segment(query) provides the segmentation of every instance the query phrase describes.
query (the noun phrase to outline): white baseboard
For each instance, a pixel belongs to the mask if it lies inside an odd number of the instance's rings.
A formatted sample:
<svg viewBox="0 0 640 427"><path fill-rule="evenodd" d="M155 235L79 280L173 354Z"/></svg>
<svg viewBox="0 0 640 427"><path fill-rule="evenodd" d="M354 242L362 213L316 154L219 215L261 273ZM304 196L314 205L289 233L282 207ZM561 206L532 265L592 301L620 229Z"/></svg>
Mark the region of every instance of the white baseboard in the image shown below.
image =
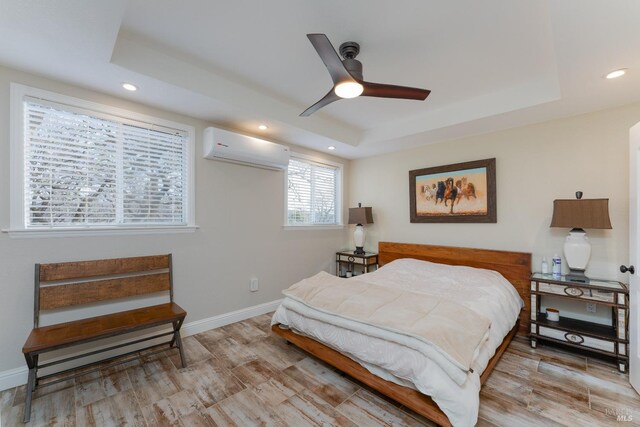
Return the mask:
<svg viewBox="0 0 640 427"><path fill-rule="evenodd" d="M189 336L244 320L276 310L283 299L278 300L253 306L227 313L183 324L181 329L183 337ZM0 391L6 390L21 385L26 384L27 380L28 371L26 367L21 367L0 372Z"/></svg>
<svg viewBox="0 0 640 427"><path fill-rule="evenodd" d="M0 391L6 390L20 385L26 384L27 380L28 371L26 367L18 368L7 370L0 372Z"/></svg>
<svg viewBox="0 0 640 427"><path fill-rule="evenodd" d="M182 326L181 331L182 336L189 336L237 322L244 320L270 312L275 311L282 301L282 299L249 307L231 312L192 322L186 323Z"/></svg>

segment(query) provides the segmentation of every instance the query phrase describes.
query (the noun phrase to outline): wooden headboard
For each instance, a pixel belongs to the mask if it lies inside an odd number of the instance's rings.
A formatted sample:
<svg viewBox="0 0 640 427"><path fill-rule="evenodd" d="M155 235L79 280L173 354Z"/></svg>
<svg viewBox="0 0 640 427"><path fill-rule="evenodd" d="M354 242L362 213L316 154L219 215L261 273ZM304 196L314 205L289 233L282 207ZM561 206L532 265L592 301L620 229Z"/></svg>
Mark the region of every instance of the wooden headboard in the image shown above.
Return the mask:
<svg viewBox="0 0 640 427"><path fill-rule="evenodd" d="M418 244L379 242L378 246L379 256L379 264L383 265L397 259L404 258L411 258L451 265L460 265L493 270L500 273L511 282L525 302L525 306L520 316L520 325L519 334L524 335L529 333L530 299L531 253L455 247Z"/></svg>

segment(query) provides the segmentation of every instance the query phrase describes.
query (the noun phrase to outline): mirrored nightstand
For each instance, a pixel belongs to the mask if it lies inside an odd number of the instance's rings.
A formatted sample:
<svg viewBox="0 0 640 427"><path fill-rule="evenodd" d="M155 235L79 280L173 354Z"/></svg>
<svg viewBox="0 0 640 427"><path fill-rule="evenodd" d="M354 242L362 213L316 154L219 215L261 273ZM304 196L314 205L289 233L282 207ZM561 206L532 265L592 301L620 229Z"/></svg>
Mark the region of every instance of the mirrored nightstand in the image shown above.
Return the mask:
<svg viewBox="0 0 640 427"><path fill-rule="evenodd" d="M531 313L530 334L531 346L535 348L538 340L544 340L586 350L592 353L610 356L617 360L618 368L621 372L625 372L628 365L628 356L629 344L628 335L629 293L627 285L620 282L598 279L592 279L588 284L570 281L566 276L554 276L550 274L534 273L531 277ZM541 312L541 300L546 296L550 296L596 304L610 309L611 315L611 325L607 325L571 318L567 313L561 312L559 321L548 320L546 314Z"/></svg>

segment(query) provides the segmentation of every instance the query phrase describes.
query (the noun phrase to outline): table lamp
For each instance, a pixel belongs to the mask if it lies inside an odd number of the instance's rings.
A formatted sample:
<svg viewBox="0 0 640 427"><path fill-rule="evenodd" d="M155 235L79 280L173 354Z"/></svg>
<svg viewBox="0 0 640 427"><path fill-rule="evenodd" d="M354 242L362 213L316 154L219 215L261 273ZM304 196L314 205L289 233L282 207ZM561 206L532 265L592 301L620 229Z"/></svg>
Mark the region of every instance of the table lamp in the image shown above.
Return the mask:
<svg viewBox="0 0 640 427"><path fill-rule="evenodd" d="M373 224L372 211L372 207L362 207L359 202L357 208L349 208L349 217L348 224L357 224L354 233L354 241L356 248L353 254L360 255L364 255L365 253L364 248L365 236L363 224Z"/></svg>
<svg viewBox="0 0 640 427"><path fill-rule="evenodd" d="M609 216L608 199L582 199L582 192L578 191L575 199L562 199L554 200L554 207L551 227L562 227L571 229L564 243L564 253L567 264L571 270L566 279L583 283L589 283L589 278L584 274L591 254L591 246L584 229L612 229Z"/></svg>

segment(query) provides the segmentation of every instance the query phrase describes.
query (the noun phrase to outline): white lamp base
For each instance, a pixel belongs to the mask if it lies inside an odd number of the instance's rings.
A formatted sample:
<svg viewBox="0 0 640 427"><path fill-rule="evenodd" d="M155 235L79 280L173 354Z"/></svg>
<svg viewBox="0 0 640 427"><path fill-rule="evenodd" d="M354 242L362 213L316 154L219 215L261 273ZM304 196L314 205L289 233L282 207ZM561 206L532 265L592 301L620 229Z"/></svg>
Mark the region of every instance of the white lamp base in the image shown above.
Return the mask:
<svg viewBox="0 0 640 427"><path fill-rule="evenodd" d="M588 283L589 280L584 273L588 264L591 252L591 245L585 231L583 229L575 228L570 231L565 241L564 248L564 253L567 264L571 270L567 277L570 280Z"/></svg>
<svg viewBox="0 0 640 427"><path fill-rule="evenodd" d="M364 228L362 224L357 224L355 228L354 235L354 241L356 248L357 249L353 252L356 254L365 254L365 252L363 248L364 247L365 235Z"/></svg>

